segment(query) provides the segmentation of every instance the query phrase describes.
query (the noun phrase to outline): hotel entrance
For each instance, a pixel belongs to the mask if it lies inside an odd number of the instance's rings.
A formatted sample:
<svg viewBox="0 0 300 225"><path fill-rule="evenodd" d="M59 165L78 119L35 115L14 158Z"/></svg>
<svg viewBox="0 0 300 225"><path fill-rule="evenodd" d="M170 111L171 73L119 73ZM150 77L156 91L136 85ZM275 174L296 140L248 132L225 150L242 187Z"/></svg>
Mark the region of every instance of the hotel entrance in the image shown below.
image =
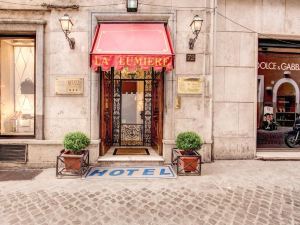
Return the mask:
<svg viewBox="0 0 300 225"><path fill-rule="evenodd" d="M166 24L160 23L104 23L98 25L94 39L91 54L91 65L96 71L100 71L101 90L100 95L100 106L101 110L100 121L100 132L101 144L100 155L106 154L109 150L125 148L131 150L125 154L132 155L138 148L153 152L162 155L164 96L164 73L173 70L174 60L174 50L173 50L169 32Z"/></svg>
<svg viewBox="0 0 300 225"><path fill-rule="evenodd" d="M111 146L140 146L151 147L161 154L162 152L163 125L163 101L164 91L163 72L157 72L150 70L146 71L139 69L130 73L126 68L118 72L113 69L109 72L102 72L101 89L102 98L101 103L101 110L102 114L101 121L102 155L106 153Z"/></svg>

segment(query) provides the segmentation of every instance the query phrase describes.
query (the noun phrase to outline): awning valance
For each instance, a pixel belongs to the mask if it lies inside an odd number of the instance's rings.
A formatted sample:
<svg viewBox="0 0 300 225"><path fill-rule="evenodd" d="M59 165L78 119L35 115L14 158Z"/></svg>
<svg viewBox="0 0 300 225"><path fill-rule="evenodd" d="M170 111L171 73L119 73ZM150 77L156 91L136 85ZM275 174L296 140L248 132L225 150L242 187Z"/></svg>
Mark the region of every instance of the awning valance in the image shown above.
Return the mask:
<svg viewBox="0 0 300 225"><path fill-rule="evenodd" d="M150 24L134 23L126 24L122 23L118 24L108 24L107 23L98 25L94 39L91 52L91 65L95 70L101 67L103 71L108 71L111 67L115 67L118 71L126 67L131 71L140 68L147 70L153 67L155 71L164 68L168 71L172 70L174 62L174 53L168 29L164 24Z"/></svg>

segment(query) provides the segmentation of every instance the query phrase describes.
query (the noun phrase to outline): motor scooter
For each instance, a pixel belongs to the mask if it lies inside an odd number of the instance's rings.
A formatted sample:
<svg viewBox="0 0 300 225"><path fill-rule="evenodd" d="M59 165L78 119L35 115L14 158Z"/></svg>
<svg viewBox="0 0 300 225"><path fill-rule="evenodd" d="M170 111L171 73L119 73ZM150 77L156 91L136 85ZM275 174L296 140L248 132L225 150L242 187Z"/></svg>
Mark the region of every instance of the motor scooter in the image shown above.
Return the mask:
<svg viewBox="0 0 300 225"><path fill-rule="evenodd" d="M294 124L293 126L293 130L289 131L285 134L285 142L287 146L291 148L300 147L300 118L296 119Z"/></svg>

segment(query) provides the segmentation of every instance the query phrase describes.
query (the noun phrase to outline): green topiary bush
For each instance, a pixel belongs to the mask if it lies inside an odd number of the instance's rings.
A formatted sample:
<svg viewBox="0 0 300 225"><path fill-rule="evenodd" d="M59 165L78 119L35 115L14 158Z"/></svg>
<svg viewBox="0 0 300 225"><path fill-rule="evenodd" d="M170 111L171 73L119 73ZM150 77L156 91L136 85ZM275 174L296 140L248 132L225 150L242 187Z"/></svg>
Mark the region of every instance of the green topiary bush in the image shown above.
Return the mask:
<svg viewBox="0 0 300 225"><path fill-rule="evenodd" d="M67 150L69 150L75 154L80 154L81 150L85 149L90 143L90 138L87 137L87 135L81 132L71 132L67 134L66 134L64 138L64 148Z"/></svg>
<svg viewBox="0 0 300 225"><path fill-rule="evenodd" d="M176 139L176 147L179 149L189 152L200 149L203 144L203 140L202 139L197 133L193 132L183 132L179 134Z"/></svg>

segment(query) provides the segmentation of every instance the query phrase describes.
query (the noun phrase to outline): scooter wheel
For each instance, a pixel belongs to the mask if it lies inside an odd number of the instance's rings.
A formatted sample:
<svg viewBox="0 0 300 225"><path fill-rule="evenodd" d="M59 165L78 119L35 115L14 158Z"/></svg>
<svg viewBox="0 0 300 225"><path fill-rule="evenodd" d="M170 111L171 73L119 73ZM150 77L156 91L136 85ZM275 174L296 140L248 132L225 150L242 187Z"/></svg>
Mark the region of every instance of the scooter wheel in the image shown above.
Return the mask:
<svg viewBox="0 0 300 225"><path fill-rule="evenodd" d="M296 143L297 143L295 139L296 136L292 134L288 134L287 136L286 134L285 141L286 145L291 148L295 148L296 147Z"/></svg>

